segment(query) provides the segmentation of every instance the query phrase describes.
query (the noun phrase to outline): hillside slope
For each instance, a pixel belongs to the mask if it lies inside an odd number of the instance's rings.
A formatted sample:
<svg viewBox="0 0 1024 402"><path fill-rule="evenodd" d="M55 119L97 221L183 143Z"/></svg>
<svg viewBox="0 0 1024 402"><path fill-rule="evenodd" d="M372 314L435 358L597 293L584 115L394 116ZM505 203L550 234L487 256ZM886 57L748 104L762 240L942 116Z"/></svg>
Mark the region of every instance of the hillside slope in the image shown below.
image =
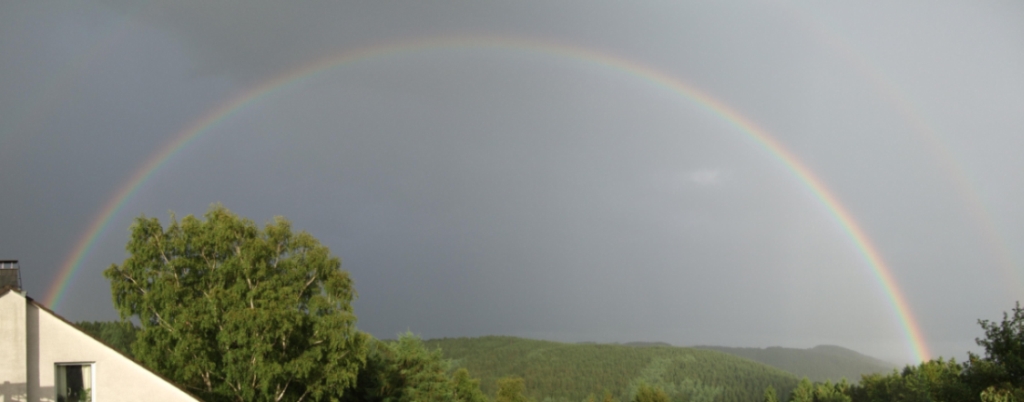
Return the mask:
<svg viewBox="0 0 1024 402"><path fill-rule="evenodd" d="M718 351L745 358L787 371L799 377L806 377L813 381L821 381L830 380L834 382L844 378L854 383L859 382L861 375L875 373L888 373L899 366L842 347L829 345L820 345L809 349L801 349L777 347L759 348L737 348L710 346L696 346L698 348Z"/></svg>
<svg viewBox="0 0 1024 402"><path fill-rule="evenodd" d="M766 387L771 384L784 398L795 386L799 379L787 372L745 359L712 350L650 345L644 347L602 344L573 344L501 336L435 339L425 342L428 348L437 348L458 367L466 367L474 377L480 378L482 391L494 396L497 378L513 375L524 377L526 384L526 394L540 401L581 401L590 394L601 396L606 389L620 400L628 400L641 380L665 389L675 400L732 402L760 400Z"/></svg>

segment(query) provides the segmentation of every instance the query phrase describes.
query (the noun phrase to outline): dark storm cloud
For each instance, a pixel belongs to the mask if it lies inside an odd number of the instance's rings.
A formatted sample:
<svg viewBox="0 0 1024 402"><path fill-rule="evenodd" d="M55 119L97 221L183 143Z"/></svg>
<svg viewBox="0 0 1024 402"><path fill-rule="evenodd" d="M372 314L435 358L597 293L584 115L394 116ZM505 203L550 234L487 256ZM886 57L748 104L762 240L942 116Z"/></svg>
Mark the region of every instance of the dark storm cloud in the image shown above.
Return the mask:
<svg viewBox="0 0 1024 402"><path fill-rule="evenodd" d="M445 34L517 33L521 34L532 31L539 36L566 21L550 14L540 13L530 4L452 4L444 5L420 3L405 4L400 7L390 7L367 3L320 1L306 3L301 7L273 1L250 2L246 1L206 2L201 1L153 2L142 5L124 3L112 0L112 4L126 15L170 31L183 41L199 63L198 67L203 73L228 74L243 79L259 79L304 62L353 47L384 41ZM568 14L573 10L560 10Z"/></svg>
<svg viewBox="0 0 1024 402"><path fill-rule="evenodd" d="M42 297L57 267L63 262L97 210L138 165L185 119L199 111L214 98L222 96L224 85L215 80L190 78L180 46L160 32L144 29L118 33L117 29L127 27L121 17L95 5L79 3L35 2L5 5L1 25L11 32L4 34L0 87L4 118L0 140L0 164L7 208L4 214L3 255L25 261L25 285L38 297ZM108 297L105 291L94 292L96 305L106 307Z"/></svg>
<svg viewBox="0 0 1024 402"><path fill-rule="evenodd" d="M895 360L907 359L905 340L884 290L847 235L807 186L771 154L721 119L657 84L590 61L528 51L449 48L389 55L328 71L267 95L222 120L167 161L118 212L89 254L60 311L73 319L113 319L101 269L122 259L125 231L134 215L201 214L212 201L260 222L282 214L329 245L357 281L360 327L384 338L409 328L428 337L510 334L574 341L660 340L680 344L805 347L833 342ZM98 2L0 5L0 114L0 146L0 184L9 196L0 224L17 230L0 234L0 257L29 261L26 285L39 298L90 221L128 177L173 136L230 96L313 60L369 45L440 35L489 35L534 38L596 49L659 68L714 95L772 133L824 181L879 247L936 353L953 356L972 346L976 318L991 318L1010 306L1020 278L995 265L992 249L938 158L923 147L912 118L927 120L973 183L1013 255L1021 257L1022 217L1012 200L1022 197L1019 137L1024 36L1018 10L965 6L862 6L644 4L625 7L579 3L450 4L308 3ZM893 86L881 87L850 60L872 64ZM892 90L904 94L921 114L909 117L893 103ZM835 47L825 32L847 42L856 53Z"/></svg>

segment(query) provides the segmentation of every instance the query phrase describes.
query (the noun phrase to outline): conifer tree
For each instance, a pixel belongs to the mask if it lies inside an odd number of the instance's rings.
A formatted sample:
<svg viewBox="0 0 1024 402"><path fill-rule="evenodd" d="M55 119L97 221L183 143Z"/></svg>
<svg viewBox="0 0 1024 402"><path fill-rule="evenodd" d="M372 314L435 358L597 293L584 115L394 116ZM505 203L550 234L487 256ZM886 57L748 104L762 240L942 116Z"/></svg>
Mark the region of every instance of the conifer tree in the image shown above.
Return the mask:
<svg viewBox="0 0 1024 402"><path fill-rule="evenodd" d="M800 381L795 389L790 394L789 402L814 402L814 393L815 389L810 380L805 377Z"/></svg>
<svg viewBox="0 0 1024 402"><path fill-rule="evenodd" d="M486 402L486 397L479 388L479 381L470 377L469 373L465 368L461 368L448 377L450 362L442 358L440 350L428 350L418 336L411 333L399 335L398 341L373 341L367 360L367 366L360 372L355 392L350 393L342 400L347 401L373 402L378 401L404 402L452 401L461 402Z"/></svg>
<svg viewBox="0 0 1024 402"><path fill-rule="evenodd" d="M763 402L778 402L778 401L775 388L773 386L769 385L765 390L763 400Z"/></svg>
<svg viewBox="0 0 1024 402"><path fill-rule="evenodd" d="M530 399L523 395L525 388L525 381L519 377L506 377L498 380L498 388L495 400L495 402L530 402Z"/></svg>
<svg viewBox="0 0 1024 402"><path fill-rule="evenodd" d="M453 373L451 380L452 398L453 401L468 402L488 402L487 398L480 389L479 384L479 380L470 378L468 370L464 368L460 368Z"/></svg>

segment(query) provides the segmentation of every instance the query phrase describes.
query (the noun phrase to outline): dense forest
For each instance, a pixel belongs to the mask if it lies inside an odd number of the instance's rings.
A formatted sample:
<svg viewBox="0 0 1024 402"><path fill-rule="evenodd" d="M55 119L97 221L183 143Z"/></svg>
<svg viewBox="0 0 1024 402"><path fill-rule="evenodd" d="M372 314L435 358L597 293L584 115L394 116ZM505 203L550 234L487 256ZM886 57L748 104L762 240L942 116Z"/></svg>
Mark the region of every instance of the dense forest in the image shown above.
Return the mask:
<svg viewBox="0 0 1024 402"><path fill-rule="evenodd" d="M800 380L790 373L742 358L710 350L666 346L598 344L573 344L499 336L429 340L424 342L409 333L396 340L375 340L367 364L346 400L375 400L363 390L379 390L411 373L424 377L437 377L440 381L469 382L469 374L478 378L481 395L497 395L500 381L510 378L523 379L522 395L538 401L582 401L588 398L609 396L615 400L630 401L635 399L644 385L662 391L673 401L751 401L760 399L765 389L770 386L785 398ZM80 328L130 356L130 344L139 328L120 322L78 322ZM421 378L409 383L424 383Z"/></svg>
<svg viewBox="0 0 1024 402"><path fill-rule="evenodd" d="M758 348L743 348L712 346L697 346L701 348L714 350L742 357L784 370L800 377L806 377L810 380L819 382L830 381L836 382L845 379L855 383L864 375L888 372L898 367L897 365L852 351L842 347L831 345L821 345L808 349L802 349L778 347Z"/></svg>
<svg viewBox="0 0 1024 402"><path fill-rule="evenodd" d="M641 347L609 344L573 344L499 336L475 338L438 339L425 341L429 348L437 348L458 367L466 368L481 380L481 389L488 394L495 392L498 379L509 376L517 376L525 379L526 389L525 394L538 400L581 401L591 395L602 396L606 391L618 400L633 400L641 384L662 389L673 401L749 401L759 399L766 387L772 386L786 396L797 384L800 379L790 373L745 359L710 350L664 346Z"/></svg>
<svg viewBox="0 0 1024 402"><path fill-rule="evenodd" d="M413 367L427 367L432 365L435 372L453 371L462 368L480 380L480 388L486 395L496 395L499 380L509 376L524 379L524 395L540 401L581 401L591 395L602 396L606 393L618 400L633 400L642 384L663 390L674 401L748 401L758 399L766 387L771 386L785 397L798 384L798 377L781 370L711 350L654 345L573 344L509 337L494 337L439 339L422 342L408 334L395 341L376 341L369 365L384 367L386 358L404 353L406 361L418 360ZM138 328L122 322L78 322L78 326L100 340L130 356L130 347ZM375 380L364 377L359 379L364 385Z"/></svg>
<svg viewBox="0 0 1024 402"><path fill-rule="evenodd" d="M775 368L708 349L671 347L665 344L572 344L499 336L439 339L423 341L408 333L392 341L375 340L367 361L367 369L360 372L356 387L348 391L343 400L417 400L399 397L427 393L430 389L415 391L416 387L442 383L469 396L461 400L486 401L489 394L493 400L576 401L671 401L676 402L719 401L866 402L901 401L974 401L995 402L1024 401L1024 311L1018 306L999 323L980 321L987 337L977 342L987 350L984 356L971 355L968 362L938 359L886 373L864 374L858 383L839 381L812 382ZM128 355L139 328L123 322L78 322L78 327ZM808 350L848 357L856 361L870 358L848 350L831 347L822 352L819 347ZM498 397L502 387L521 399ZM745 351L769 351L782 355L781 347Z"/></svg>

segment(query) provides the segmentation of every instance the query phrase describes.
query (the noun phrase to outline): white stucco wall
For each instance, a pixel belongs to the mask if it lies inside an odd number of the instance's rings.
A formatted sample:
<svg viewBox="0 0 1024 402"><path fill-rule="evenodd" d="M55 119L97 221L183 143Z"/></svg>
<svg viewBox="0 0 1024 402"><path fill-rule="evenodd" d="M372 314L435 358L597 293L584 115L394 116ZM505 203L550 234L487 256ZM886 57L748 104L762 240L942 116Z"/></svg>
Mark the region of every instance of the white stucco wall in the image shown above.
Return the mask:
<svg viewBox="0 0 1024 402"><path fill-rule="evenodd" d="M25 401L27 385L27 349L26 312L26 299L13 291L9 291L0 297L0 402Z"/></svg>
<svg viewBox="0 0 1024 402"><path fill-rule="evenodd" d="M27 400L33 402L55 402L56 365L63 363L91 363L93 370L93 402L178 401L198 401L196 399L124 356L69 324L48 311L25 299L23 295L13 292L0 297L0 385L8 375L23 384L27 384ZM8 354L16 360L17 356L9 352L8 344L18 343L17 336L12 336L8 342L8 327L17 328L21 322L21 362L8 363Z"/></svg>
<svg viewBox="0 0 1024 402"><path fill-rule="evenodd" d="M112 349L101 343L48 312L30 303L28 316L38 315L37 328L28 327L30 344L36 338L39 346L38 372L39 384L39 395L30 389L30 397L37 401L54 400L55 365L61 363L93 363L94 376L93 402L132 402L146 400L175 401L197 401L194 398Z"/></svg>

